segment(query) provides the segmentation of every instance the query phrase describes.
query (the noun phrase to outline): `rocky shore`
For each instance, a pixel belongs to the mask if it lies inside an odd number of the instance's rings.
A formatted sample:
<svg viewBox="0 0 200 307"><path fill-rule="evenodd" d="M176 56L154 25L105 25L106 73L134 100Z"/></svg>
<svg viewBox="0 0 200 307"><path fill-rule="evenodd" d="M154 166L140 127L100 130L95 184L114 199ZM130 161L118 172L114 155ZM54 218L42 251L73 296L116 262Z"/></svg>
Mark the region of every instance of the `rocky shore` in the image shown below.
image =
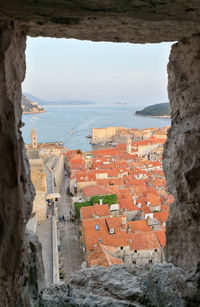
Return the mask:
<svg viewBox="0 0 200 307"><path fill-rule="evenodd" d="M23 114L27 114L42 113L46 112L37 102L33 102L30 100L24 95L22 95L21 104Z"/></svg>
<svg viewBox="0 0 200 307"><path fill-rule="evenodd" d="M147 115L137 114L136 113L133 115L143 117L156 118L165 119L169 119L172 117L170 115L166 115L158 116Z"/></svg>

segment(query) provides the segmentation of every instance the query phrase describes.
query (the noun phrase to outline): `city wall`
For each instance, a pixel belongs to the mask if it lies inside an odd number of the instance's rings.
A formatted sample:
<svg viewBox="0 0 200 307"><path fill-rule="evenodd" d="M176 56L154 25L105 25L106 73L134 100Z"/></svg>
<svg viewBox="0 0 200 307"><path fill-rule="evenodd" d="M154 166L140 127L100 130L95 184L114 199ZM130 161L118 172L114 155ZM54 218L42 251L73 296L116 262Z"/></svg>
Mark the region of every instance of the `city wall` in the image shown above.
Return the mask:
<svg viewBox="0 0 200 307"><path fill-rule="evenodd" d="M119 135L122 130L126 130L126 128L122 127L109 127L105 128L92 128L92 137L91 144L105 143L112 142L114 136Z"/></svg>
<svg viewBox="0 0 200 307"><path fill-rule="evenodd" d="M46 174L44 171L44 165L42 160L40 159L35 159L31 160L28 161L30 161L31 171L31 178L36 192L35 199L34 199L32 212L35 212L36 214L37 221L42 221L46 219L46 194L47 190L46 179Z"/></svg>
<svg viewBox="0 0 200 307"><path fill-rule="evenodd" d="M64 157L61 153L60 155L55 161L53 166L54 174L54 178L55 192L59 192L62 186L64 179Z"/></svg>

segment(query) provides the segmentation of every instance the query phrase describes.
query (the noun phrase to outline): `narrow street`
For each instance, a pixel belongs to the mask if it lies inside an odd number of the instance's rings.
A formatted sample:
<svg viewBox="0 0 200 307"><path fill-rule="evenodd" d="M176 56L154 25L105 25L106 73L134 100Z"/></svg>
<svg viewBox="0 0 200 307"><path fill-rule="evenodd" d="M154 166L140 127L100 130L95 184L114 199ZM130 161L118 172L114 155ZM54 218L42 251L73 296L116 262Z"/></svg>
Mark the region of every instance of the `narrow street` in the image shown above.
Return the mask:
<svg viewBox="0 0 200 307"><path fill-rule="evenodd" d="M69 178L65 176L65 180L61 192L61 197L58 204L58 216L62 217L63 215L66 219L66 223L58 221L58 230L60 233L61 248L60 257L63 265L62 270L64 274L64 280L68 280L70 274L75 271L81 268L84 258L82 247L80 243L79 236L78 225L71 222L68 217L70 216L70 210L72 210L71 202L71 198L67 194L67 189L69 185Z"/></svg>

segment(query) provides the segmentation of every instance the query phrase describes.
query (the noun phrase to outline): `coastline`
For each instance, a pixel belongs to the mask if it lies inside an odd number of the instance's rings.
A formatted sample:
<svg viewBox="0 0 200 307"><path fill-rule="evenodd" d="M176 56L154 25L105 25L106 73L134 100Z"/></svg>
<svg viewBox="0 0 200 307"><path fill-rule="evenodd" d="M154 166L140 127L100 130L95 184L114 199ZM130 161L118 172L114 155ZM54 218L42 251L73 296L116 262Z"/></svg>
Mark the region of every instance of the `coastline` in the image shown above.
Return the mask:
<svg viewBox="0 0 200 307"><path fill-rule="evenodd" d="M33 114L44 113L47 111L43 110L41 111L35 111L31 112L31 111L29 112L25 111L27 112L22 112L22 114Z"/></svg>
<svg viewBox="0 0 200 307"><path fill-rule="evenodd" d="M143 117L155 118L164 119L171 119L171 116L167 115L157 116L148 115L136 114L136 113L132 115Z"/></svg>

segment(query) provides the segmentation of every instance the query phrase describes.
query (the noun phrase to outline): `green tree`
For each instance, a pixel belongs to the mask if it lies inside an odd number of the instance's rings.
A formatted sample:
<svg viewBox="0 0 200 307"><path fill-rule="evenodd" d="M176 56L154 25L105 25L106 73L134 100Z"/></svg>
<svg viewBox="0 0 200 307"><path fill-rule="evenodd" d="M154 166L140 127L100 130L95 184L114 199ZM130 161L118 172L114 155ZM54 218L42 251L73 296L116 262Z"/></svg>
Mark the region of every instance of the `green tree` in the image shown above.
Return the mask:
<svg viewBox="0 0 200 307"><path fill-rule="evenodd" d="M82 155L83 154L81 150L79 148L77 151L77 154L81 154Z"/></svg>
<svg viewBox="0 0 200 307"><path fill-rule="evenodd" d="M85 201L87 202L76 202L74 205L76 214L79 219L80 217L80 211L81 207L91 206L92 205L90 201Z"/></svg>
<svg viewBox="0 0 200 307"><path fill-rule="evenodd" d="M99 199L102 198L103 200L103 204L108 204L109 206L113 204L116 204L117 202L117 196L116 194L112 194L112 195L94 196L90 198L90 202L93 204L95 203L99 203Z"/></svg>

